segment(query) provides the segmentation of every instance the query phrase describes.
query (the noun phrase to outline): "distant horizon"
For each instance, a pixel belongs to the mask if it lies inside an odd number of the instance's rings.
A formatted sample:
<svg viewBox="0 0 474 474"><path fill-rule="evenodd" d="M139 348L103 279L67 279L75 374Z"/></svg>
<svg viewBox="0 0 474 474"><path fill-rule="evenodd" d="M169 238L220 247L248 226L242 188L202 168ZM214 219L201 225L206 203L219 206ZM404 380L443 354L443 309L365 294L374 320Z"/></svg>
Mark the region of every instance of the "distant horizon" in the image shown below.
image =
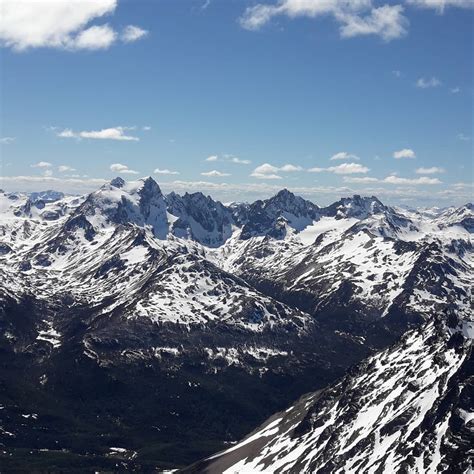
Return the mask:
<svg viewBox="0 0 474 474"><path fill-rule="evenodd" d="M472 203L472 199L468 199L464 202L453 204L446 202L441 205L414 205L407 202L391 202L391 199L385 199L375 194L365 194L355 191L351 194L344 193L331 199L319 200L314 198L321 196L316 193L312 194L309 190L297 189L286 186L273 185L270 190L262 191L261 195L256 194L254 199L221 199L215 196L216 192L208 192L198 189L177 188L175 183L171 182L163 182L150 175L138 178L128 179L121 176L117 176L109 180L96 180L96 187L82 192L70 192L57 188L52 187L42 189L36 188L29 190L6 189L1 186L1 177L0 180L0 190L9 193L27 194L52 192L60 192L67 196L83 196L95 192L102 186L118 178L122 179L127 183L131 183L150 178L154 180L159 186L163 193L167 195L174 192L180 195L187 193L191 194L200 192L204 195L210 197L214 200L220 202L226 206L233 203L251 203L256 201L269 199L273 197L283 190L287 190L293 194L301 197L321 207L327 206L344 198L351 198L358 196L365 198L375 198L379 200L384 204L410 209L436 208L443 209L453 207L460 207ZM227 186L224 182L222 186Z"/></svg>

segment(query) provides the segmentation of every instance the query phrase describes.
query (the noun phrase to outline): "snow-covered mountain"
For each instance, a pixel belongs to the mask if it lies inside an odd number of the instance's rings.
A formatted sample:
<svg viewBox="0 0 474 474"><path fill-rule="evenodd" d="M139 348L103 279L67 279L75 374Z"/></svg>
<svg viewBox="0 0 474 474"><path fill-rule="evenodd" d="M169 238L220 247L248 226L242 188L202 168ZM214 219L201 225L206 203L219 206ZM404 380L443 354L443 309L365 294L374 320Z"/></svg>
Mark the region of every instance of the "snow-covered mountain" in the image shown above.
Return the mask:
<svg viewBox="0 0 474 474"><path fill-rule="evenodd" d="M374 197L352 196L322 208L285 190L267 200L226 206L201 193L164 195L152 177L129 183L118 177L86 197L62 196L50 191L33 195L0 192L0 348L6 359L0 377L10 390L0 398L0 425L8 451L18 458L26 446L41 460L57 441L63 450L80 455L95 455L99 467L110 468L116 457L109 452L121 442L126 453L139 453L121 460L128 466L145 469L160 462L162 467L184 464L222 448L223 443L235 441L303 393L321 389L343 375L350 366L396 342L403 333L415 327L432 324L439 314L451 313L465 322L472 318L471 291L473 273L471 236L473 215L472 204L429 215L388 207ZM84 433L81 443L57 431L64 425ZM113 409L101 415L102 442L97 443L97 410L112 403ZM140 450L153 445L154 455ZM37 415L24 421L23 412ZM51 416L56 406L61 410L57 417Z"/></svg>
<svg viewBox="0 0 474 474"><path fill-rule="evenodd" d="M289 408L274 415L239 443L226 450L182 471L206 473L310 473L319 472L342 473L407 472L471 472L473 468L472 446L474 426L474 399L472 339L474 327L473 322L449 322L438 318L404 335L398 343L363 361L338 382L323 390L307 394Z"/></svg>
<svg viewBox="0 0 474 474"><path fill-rule="evenodd" d="M186 193L182 197L173 192L166 196L166 200L170 215L174 216L171 231L176 237L191 239L209 247L219 247L232 235L234 219L233 221L232 211L219 202L214 201L210 196L204 196L201 192L190 194Z"/></svg>

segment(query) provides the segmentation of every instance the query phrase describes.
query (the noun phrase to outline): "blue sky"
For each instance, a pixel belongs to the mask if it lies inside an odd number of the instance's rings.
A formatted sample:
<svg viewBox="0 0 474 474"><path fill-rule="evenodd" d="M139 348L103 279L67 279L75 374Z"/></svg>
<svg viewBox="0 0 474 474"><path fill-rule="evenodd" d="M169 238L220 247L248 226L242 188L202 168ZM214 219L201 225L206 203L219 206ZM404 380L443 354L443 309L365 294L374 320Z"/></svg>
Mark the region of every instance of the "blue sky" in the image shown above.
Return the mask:
<svg viewBox="0 0 474 474"><path fill-rule="evenodd" d="M35 190L53 188L71 192L90 191L118 174L129 180L152 174L166 191L202 191L222 200L249 200L268 196L284 186L321 204L355 193L376 195L386 202L411 205L438 205L461 204L472 198L473 2L469 0L401 0L387 3L374 0L264 0L252 2L225 0L161 0L135 1L97 0L90 2L25 3L0 0L4 13L0 22L1 62L1 187L8 190Z"/></svg>

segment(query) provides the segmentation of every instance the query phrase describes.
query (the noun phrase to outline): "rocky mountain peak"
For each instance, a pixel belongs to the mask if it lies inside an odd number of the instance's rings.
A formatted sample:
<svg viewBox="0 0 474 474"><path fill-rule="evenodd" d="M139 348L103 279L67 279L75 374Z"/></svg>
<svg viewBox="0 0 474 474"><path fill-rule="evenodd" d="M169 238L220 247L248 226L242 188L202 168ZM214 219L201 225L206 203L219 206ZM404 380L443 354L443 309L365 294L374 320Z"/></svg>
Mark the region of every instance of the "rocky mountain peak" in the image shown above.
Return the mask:
<svg viewBox="0 0 474 474"><path fill-rule="evenodd" d="M143 191L149 194L157 194L162 195L161 189L160 188L157 182L150 176L145 178L138 180L143 182L143 186L142 191L143 193Z"/></svg>
<svg viewBox="0 0 474 474"><path fill-rule="evenodd" d="M115 187L117 188L121 188L125 185L125 181L120 177L116 177L110 181L110 185Z"/></svg>
<svg viewBox="0 0 474 474"><path fill-rule="evenodd" d="M263 208L273 211L283 211L290 212L295 215L313 215L319 207L311 202L306 200L299 196L297 196L287 189L285 188L280 191L274 196L267 200L263 201Z"/></svg>
<svg viewBox="0 0 474 474"><path fill-rule="evenodd" d="M353 195L355 196L343 198L327 207L323 211L325 215L338 218L337 219L353 217L355 218L364 219L371 215L378 214L386 212L388 208L377 198L375 196L367 197L363 197L359 195Z"/></svg>

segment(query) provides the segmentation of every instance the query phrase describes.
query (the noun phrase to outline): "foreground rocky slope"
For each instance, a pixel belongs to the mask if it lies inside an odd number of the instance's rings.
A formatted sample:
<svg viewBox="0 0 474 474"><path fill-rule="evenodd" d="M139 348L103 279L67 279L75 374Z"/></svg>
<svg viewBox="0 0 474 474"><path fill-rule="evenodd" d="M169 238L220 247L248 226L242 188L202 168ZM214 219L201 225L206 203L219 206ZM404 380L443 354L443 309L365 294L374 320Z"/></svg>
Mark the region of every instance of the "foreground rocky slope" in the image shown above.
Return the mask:
<svg viewBox="0 0 474 474"><path fill-rule="evenodd" d="M472 444L474 437L474 358L472 352L473 323L458 323L454 317L447 323L438 319L406 334L399 343L363 361L341 380L324 390L308 394L288 409L273 416L241 442L225 451L181 472L232 473L262 472L275 473L298 473L329 472L333 473L410 472L471 472L473 467Z"/></svg>
<svg viewBox="0 0 474 474"><path fill-rule="evenodd" d="M237 440L263 420L306 392L323 388L343 375L347 368L397 340L407 330L448 312L466 321L470 316L470 285L472 281L472 205L430 216L388 208L375 198L349 197L323 209L284 190L268 200L225 206L199 193L165 196L151 178L129 183L117 178L87 197L65 197L52 192L30 195L0 193L0 347L2 362L0 373L0 420L3 464L12 469L68 467L103 469L122 467L141 469L183 466Z"/></svg>

